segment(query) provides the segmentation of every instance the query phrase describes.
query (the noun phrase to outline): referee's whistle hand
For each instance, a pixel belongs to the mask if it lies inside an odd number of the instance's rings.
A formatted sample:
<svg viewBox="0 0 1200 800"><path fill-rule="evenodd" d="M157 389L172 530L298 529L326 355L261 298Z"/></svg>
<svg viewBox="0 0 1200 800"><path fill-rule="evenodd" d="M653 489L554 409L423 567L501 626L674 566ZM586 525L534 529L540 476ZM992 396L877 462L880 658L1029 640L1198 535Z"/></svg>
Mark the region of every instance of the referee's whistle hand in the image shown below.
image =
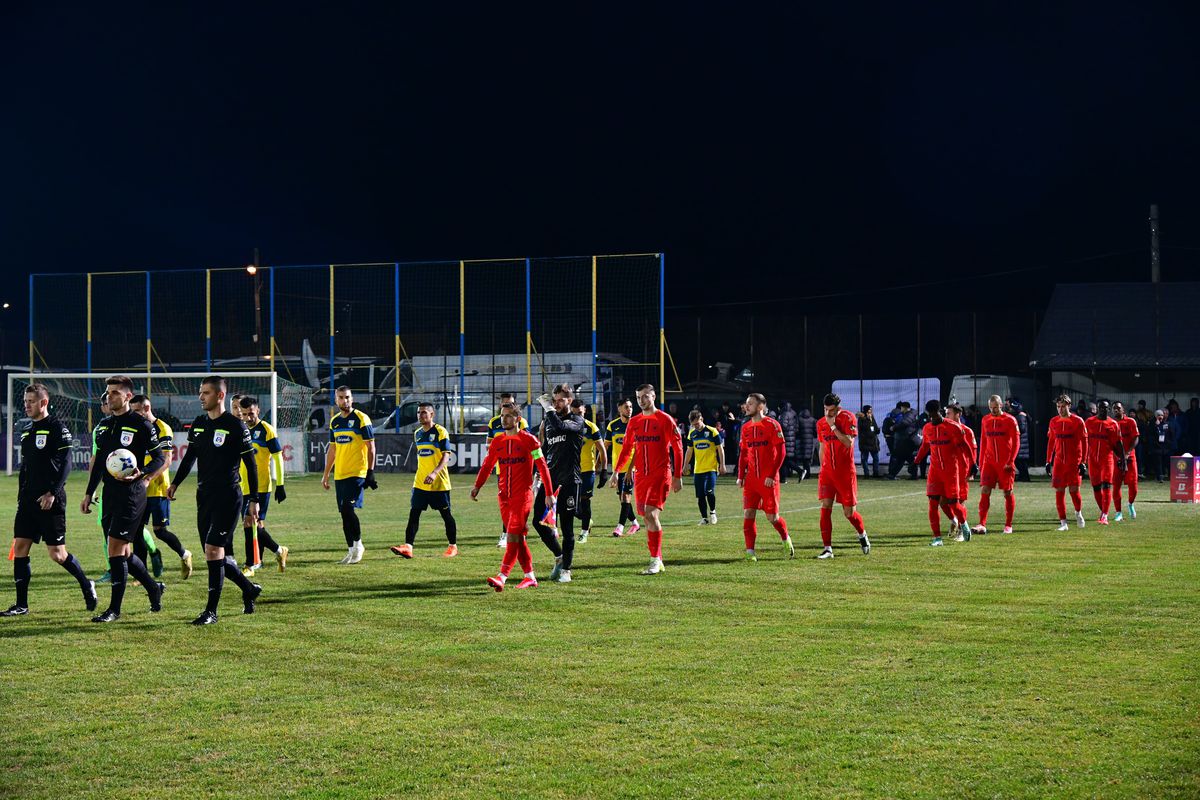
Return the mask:
<svg viewBox="0 0 1200 800"><path fill-rule="evenodd" d="M91 509L92 499L90 495L84 495L84 497L82 498L80 507L83 514L91 514Z"/></svg>

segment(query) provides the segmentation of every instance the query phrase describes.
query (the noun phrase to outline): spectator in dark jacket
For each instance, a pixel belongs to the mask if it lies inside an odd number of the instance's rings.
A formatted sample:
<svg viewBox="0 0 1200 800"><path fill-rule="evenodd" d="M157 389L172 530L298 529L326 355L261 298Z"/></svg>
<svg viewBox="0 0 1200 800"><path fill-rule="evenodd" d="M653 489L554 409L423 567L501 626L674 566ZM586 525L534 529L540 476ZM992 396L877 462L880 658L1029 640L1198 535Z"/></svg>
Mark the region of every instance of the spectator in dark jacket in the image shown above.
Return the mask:
<svg viewBox="0 0 1200 800"><path fill-rule="evenodd" d="M1184 427L1184 443L1181 449L1194 455L1200 455L1200 398L1194 397L1190 401L1190 408L1183 413Z"/></svg>
<svg viewBox="0 0 1200 800"><path fill-rule="evenodd" d="M1166 410L1166 421L1172 430L1173 446L1167 455L1182 455L1186 441L1187 429L1185 418L1177 401L1173 398L1167 402Z"/></svg>
<svg viewBox="0 0 1200 800"><path fill-rule="evenodd" d="M858 419L858 440L864 477L880 477L879 455L880 445L880 428L873 415L872 405L864 405ZM873 471L869 467L869 463L873 459Z"/></svg>
<svg viewBox="0 0 1200 800"><path fill-rule="evenodd" d="M911 463L919 445L919 429L917 416L908 402L901 402L900 417L893 424L893 434L894 448L891 452L888 471L890 480L895 480L901 468L906 467L911 478L917 478L917 466Z"/></svg>
<svg viewBox="0 0 1200 800"><path fill-rule="evenodd" d="M798 415L797 438L797 464L800 480L806 479L810 475L814 447L816 440L816 421L807 407L802 407Z"/></svg>
<svg viewBox="0 0 1200 800"><path fill-rule="evenodd" d="M1169 460L1177 445L1175 434L1165 410L1161 409L1155 412L1154 433L1149 444L1151 449L1153 466L1155 470L1155 477L1158 482L1162 482L1169 474Z"/></svg>
<svg viewBox="0 0 1200 800"><path fill-rule="evenodd" d="M1005 411L1015 417L1017 421L1020 440L1019 448L1015 464L1017 471L1016 480L1022 482L1030 482L1029 463L1031 455L1030 440L1030 421L1020 402L1015 398L1010 397L1006 402Z"/></svg>
<svg viewBox="0 0 1200 800"><path fill-rule="evenodd" d="M786 483L789 475L799 472L798 465L797 440L799 424L799 419L798 415L789 402L785 401L782 405L778 418L784 437L786 449L785 459L780 470L780 483Z"/></svg>

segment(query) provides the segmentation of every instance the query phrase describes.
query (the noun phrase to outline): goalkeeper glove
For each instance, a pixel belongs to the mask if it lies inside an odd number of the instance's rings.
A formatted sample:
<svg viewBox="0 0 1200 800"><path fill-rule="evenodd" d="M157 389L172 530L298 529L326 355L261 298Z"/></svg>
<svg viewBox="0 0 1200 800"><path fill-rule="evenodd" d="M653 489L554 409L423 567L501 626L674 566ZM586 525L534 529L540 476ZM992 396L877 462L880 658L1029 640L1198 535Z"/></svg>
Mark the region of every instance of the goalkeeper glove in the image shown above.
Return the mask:
<svg viewBox="0 0 1200 800"><path fill-rule="evenodd" d="M1088 478L1088 473L1087 468L1085 462L1080 462L1078 470L1079 470L1079 475L1083 478Z"/></svg>
<svg viewBox="0 0 1200 800"><path fill-rule="evenodd" d="M275 489L274 496L276 503L283 503L286 499L286 493L285 489L283 485L277 485Z"/></svg>
<svg viewBox="0 0 1200 800"><path fill-rule="evenodd" d="M375 478L373 469L368 469L364 481L364 487L373 490L378 490L378 484Z"/></svg>
<svg viewBox="0 0 1200 800"><path fill-rule="evenodd" d="M1052 472L1052 468L1053 464L1051 461L1047 461L1045 465L1046 474L1048 475Z"/></svg>

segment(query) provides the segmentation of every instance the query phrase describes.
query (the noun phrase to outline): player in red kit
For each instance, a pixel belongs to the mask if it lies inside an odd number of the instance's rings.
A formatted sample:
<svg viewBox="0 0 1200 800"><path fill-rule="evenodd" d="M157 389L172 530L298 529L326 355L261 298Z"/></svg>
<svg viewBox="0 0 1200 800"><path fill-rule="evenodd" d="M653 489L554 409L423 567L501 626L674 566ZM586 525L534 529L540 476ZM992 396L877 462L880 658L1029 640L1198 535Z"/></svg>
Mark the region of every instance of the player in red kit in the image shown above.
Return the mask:
<svg viewBox="0 0 1200 800"><path fill-rule="evenodd" d="M786 456L786 450L783 431L778 422L766 416L767 407L763 394L753 393L748 396L745 403L750 418L741 427L737 479L738 485L742 487L744 515L743 528L747 560L756 561L755 546L757 533L756 520L757 511L761 508L779 535L790 558L794 556L795 550L789 534L786 522L779 512L779 470Z"/></svg>
<svg viewBox="0 0 1200 800"><path fill-rule="evenodd" d="M955 423L961 427L968 450L960 453L960 471L959 476L958 499L963 506L964 512L964 519L961 523L953 517L950 509L943 509L954 527L959 530L955 540L961 542L969 541L973 532L965 520L965 511L969 493L969 478L973 467L977 460L977 444L973 430L962 421L963 410L960 404L954 403L947 406L946 411L946 419Z"/></svg>
<svg viewBox="0 0 1200 800"><path fill-rule="evenodd" d="M1097 404L1097 414L1085 421L1088 445L1088 470L1095 498L1100 511L1099 524L1109 525L1108 514L1112 499L1112 487L1117 464L1124 466L1125 456L1119 425L1109 415L1110 404L1104 399Z"/></svg>
<svg viewBox="0 0 1200 800"><path fill-rule="evenodd" d="M472 489L471 499L477 501L479 492L497 464L501 465L498 477L498 498L503 527L506 533L506 547L499 574L487 579L487 584L498 592L502 590L515 562L520 561L524 576L517 588L532 588L538 585L532 566L532 556L527 542L528 518L534 499L532 484L533 473L536 469L546 490L547 505L553 508L555 496L550 475L537 438L528 432L520 429L521 417L514 403L505 403L501 410L502 434L493 437Z"/></svg>
<svg viewBox="0 0 1200 800"><path fill-rule="evenodd" d="M1015 509L1015 498L1013 494L1016 467L1015 463L1020 447L1020 434L1016 418L1003 411L1003 399L998 395L992 395L988 401L990 413L982 417L981 440L978 457L981 465L980 482L979 523L972 531L982 534L987 532L986 525L992 490L998 486L1003 493L1005 502L1005 520L1004 533L1012 533L1012 526Z"/></svg>
<svg viewBox="0 0 1200 800"><path fill-rule="evenodd" d="M1124 405L1119 401L1112 404L1113 417L1119 428L1125 455L1124 468L1118 463L1114 476L1114 504L1116 511L1114 522L1123 522L1121 486L1128 486L1128 506L1130 519L1136 519L1135 501L1138 493L1138 466L1136 458L1136 450L1139 440L1139 432L1136 420L1125 415Z"/></svg>
<svg viewBox="0 0 1200 800"><path fill-rule="evenodd" d="M626 429L621 453L609 487L617 486L617 479L632 459L636 475L634 489L637 511L647 520L647 539L651 557L649 566L641 573L647 575L657 574L663 570L661 512L670 491L681 491L682 439L674 418L655 407L656 394L653 385L645 384L638 387L636 394L641 413L631 417Z"/></svg>
<svg viewBox="0 0 1200 800"><path fill-rule="evenodd" d="M930 400L926 405L926 412L930 421L922 428L923 440L912 462L919 465L928 454L930 461L927 476L928 516L933 536L930 546L942 546L941 527L939 508L946 510L961 530L966 521L965 509L959 499L961 466L967 446L963 427L943 417L941 403L937 400Z"/></svg>
<svg viewBox="0 0 1200 800"><path fill-rule="evenodd" d="M821 445L820 469L818 481L818 497L820 504L820 526L823 548L818 559L828 559L834 556L832 545L832 507L835 501L841 504L844 514L858 534L859 544L864 554L870 554L870 544L862 517L857 511L857 477L853 455L854 440L857 436L857 421L854 414L840 408L840 396L828 393L823 400L825 415L816 422L816 436Z"/></svg>
<svg viewBox="0 0 1200 800"><path fill-rule="evenodd" d="M1085 525L1079 489L1081 482L1080 468L1087 450L1087 434L1083 419L1071 412L1072 399L1064 394L1056 399L1057 416L1051 420L1048 431L1046 472L1051 476L1052 487L1056 490L1056 504L1060 521L1058 531L1068 531L1064 493L1069 489L1075 510L1077 525L1082 529Z"/></svg>

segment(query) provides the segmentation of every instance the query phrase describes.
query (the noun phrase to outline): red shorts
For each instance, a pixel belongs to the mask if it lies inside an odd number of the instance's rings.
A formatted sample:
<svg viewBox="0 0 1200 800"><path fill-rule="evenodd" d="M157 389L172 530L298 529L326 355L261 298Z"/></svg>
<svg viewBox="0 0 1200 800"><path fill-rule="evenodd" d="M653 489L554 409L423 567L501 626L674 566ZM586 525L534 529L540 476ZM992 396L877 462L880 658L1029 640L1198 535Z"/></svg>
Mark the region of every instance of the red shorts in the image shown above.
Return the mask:
<svg viewBox="0 0 1200 800"><path fill-rule="evenodd" d="M659 476L638 474L634 486L634 490L637 514L644 515L646 507L663 508L671 487L670 473Z"/></svg>
<svg viewBox="0 0 1200 800"><path fill-rule="evenodd" d="M517 534L527 533L528 519L533 503L533 492L529 491L522 497L515 497L508 500L500 499L499 504L503 528L506 533Z"/></svg>
<svg viewBox="0 0 1200 800"><path fill-rule="evenodd" d="M1014 487L1015 469L1011 470L1007 469L1012 464L1003 466L988 462L984 462L981 472L980 482L981 488L993 488L997 487L1006 492L1012 491Z"/></svg>
<svg viewBox="0 0 1200 800"><path fill-rule="evenodd" d="M1115 465L1115 457L1109 455L1105 458L1088 458L1088 470L1089 478L1093 486L1098 486L1105 483L1111 484L1113 481Z"/></svg>
<svg viewBox="0 0 1200 800"><path fill-rule="evenodd" d="M1127 458L1126 470L1115 469L1114 474L1114 486L1118 485L1137 486L1138 482L1138 468L1135 455Z"/></svg>
<svg viewBox="0 0 1200 800"><path fill-rule="evenodd" d="M850 507L857 505L857 475L853 473L836 475L829 473L823 467L818 477L818 500L831 499L843 506Z"/></svg>
<svg viewBox="0 0 1200 800"><path fill-rule="evenodd" d="M961 489L960 471L954 470L939 471L931 465L927 473L927 496L944 498L963 499L960 495Z"/></svg>
<svg viewBox="0 0 1200 800"><path fill-rule="evenodd" d="M743 503L743 508L747 510L754 509L760 509L766 513L771 515L779 513L779 504L780 492L778 478L775 478L773 486L769 488L763 485L762 479L756 478L746 478L742 487Z"/></svg>
<svg viewBox="0 0 1200 800"><path fill-rule="evenodd" d="M1081 477L1079 473L1078 466L1073 464L1069 465L1064 464L1060 466L1059 462L1055 461L1052 468L1052 487L1056 489L1064 489L1070 487L1078 487L1081 483Z"/></svg>

